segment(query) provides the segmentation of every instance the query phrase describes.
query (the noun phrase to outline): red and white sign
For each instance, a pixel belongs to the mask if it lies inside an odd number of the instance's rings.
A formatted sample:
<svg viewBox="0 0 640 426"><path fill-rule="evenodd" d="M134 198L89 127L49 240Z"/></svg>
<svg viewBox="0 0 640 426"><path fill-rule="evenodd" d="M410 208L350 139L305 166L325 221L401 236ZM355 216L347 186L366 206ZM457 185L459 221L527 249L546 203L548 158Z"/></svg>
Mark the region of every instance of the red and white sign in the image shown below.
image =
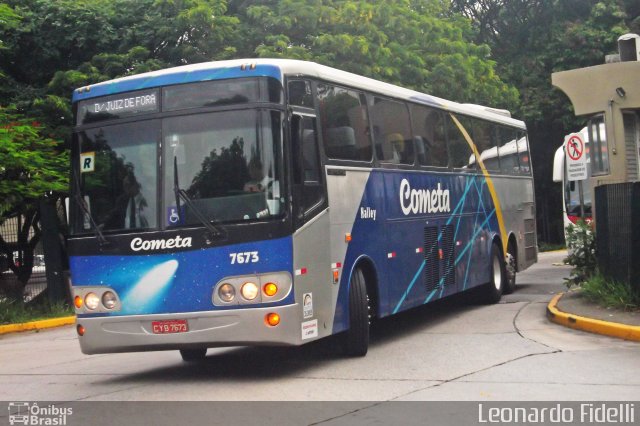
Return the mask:
<svg viewBox="0 0 640 426"><path fill-rule="evenodd" d="M588 178L586 152L586 146L580 134L576 133L573 133L566 136L564 144L565 148L567 171L567 176L569 181L574 181L585 180Z"/></svg>

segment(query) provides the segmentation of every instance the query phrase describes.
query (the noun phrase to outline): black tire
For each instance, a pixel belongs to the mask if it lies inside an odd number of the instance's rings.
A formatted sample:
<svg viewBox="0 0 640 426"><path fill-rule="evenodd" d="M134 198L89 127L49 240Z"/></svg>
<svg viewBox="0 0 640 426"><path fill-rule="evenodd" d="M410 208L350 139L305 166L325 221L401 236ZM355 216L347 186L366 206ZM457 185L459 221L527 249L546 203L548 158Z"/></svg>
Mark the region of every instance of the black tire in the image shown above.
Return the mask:
<svg viewBox="0 0 640 426"><path fill-rule="evenodd" d="M498 244L493 244L492 249L490 267L490 280L483 288L484 292L483 303L492 304L499 302L503 293L506 279L506 275L504 257L501 249Z"/></svg>
<svg viewBox="0 0 640 426"><path fill-rule="evenodd" d="M179 351L184 362L194 362L202 360L206 357L207 348L197 348L195 349L180 349Z"/></svg>
<svg viewBox="0 0 640 426"><path fill-rule="evenodd" d="M509 244L505 261L505 278L506 276L503 294L509 294L513 293L516 289L516 278L517 264L516 251L515 247L511 244Z"/></svg>
<svg viewBox="0 0 640 426"><path fill-rule="evenodd" d="M365 278L362 270L359 268L355 270L350 282L349 297L349 328L344 334L344 340L343 345L346 355L356 357L361 357L367 354L369 342L369 303L367 294Z"/></svg>

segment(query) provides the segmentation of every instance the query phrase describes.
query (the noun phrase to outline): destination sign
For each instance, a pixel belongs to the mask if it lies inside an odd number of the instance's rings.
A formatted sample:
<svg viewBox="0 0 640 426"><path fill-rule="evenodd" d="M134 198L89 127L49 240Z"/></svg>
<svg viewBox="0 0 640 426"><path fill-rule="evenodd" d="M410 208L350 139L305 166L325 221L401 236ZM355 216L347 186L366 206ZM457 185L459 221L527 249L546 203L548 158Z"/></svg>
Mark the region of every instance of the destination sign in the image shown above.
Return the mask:
<svg viewBox="0 0 640 426"><path fill-rule="evenodd" d="M157 89L153 90L148 90L97 98L80 102L78 106L77 120L77 124L85 124L93 122L128 117L143 113L159 112L159 94Z"/></svg>

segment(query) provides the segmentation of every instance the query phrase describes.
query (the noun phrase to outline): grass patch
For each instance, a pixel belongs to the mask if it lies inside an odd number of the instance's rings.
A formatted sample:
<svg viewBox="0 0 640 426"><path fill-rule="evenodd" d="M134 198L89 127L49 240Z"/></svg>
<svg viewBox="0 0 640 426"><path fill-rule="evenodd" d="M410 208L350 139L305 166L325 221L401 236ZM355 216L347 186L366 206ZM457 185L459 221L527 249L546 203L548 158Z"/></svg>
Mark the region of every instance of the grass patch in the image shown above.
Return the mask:
<svg viewBox="0 0 640 426"><path fill-rule="evenodd" d="M581 294L589 300L602 306L623 309L629 311L640 310L640 294L633 289L630 284L617 282L607 279L600 274L596 274L581 284Z"/></svg>
<svg viewBox="0 0 640 426"><path fill-rule="evenodd" d="M566 248L565 244L557 243L550 243L540 242L538 248L539 252L546 252L551 251L562 250L566 249Z"/></svg>
<svg viewBox="0 0 640 426"><path fill-rule="evenodd" d="M74 309L63 303L59 303L51 305L47 303L45 304L34 304L34 305L18 303L7 299L0 299L0 325L21 323L45 319L64 317L74 315Z"/></svg>

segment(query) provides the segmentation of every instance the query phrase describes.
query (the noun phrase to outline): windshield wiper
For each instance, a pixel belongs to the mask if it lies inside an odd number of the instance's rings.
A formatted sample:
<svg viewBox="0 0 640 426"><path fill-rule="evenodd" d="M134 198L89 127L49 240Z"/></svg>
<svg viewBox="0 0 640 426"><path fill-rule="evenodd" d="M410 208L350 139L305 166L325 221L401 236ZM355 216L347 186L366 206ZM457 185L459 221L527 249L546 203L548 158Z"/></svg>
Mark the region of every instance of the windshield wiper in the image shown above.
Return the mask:
<svg viewBox="0 0 640 426"><path fill-rule="evenodd" d="M185 190L179 187L177 157L174 155L174 193L176 200L177 214L180 215L180 199L182 199L187 207L191 210L194 215L207 229L209 231L207 237L207 243L210 244L212 239L224 238L226 234L222 228L218 228L212 224L210 220L205 217L202 213L195 205Z"/></svg>
<svg viewBox="0 0 640 426"><path fill-rule="evenodd" d="M80 208L86 217L88 217L92 229L99 242L99 246L102 247L110 245L110 243L104 236L99 227L93 218L81 194L81 188L80 184L79 177L75 172L74 175L75 193L73 198Z"/></svg>

